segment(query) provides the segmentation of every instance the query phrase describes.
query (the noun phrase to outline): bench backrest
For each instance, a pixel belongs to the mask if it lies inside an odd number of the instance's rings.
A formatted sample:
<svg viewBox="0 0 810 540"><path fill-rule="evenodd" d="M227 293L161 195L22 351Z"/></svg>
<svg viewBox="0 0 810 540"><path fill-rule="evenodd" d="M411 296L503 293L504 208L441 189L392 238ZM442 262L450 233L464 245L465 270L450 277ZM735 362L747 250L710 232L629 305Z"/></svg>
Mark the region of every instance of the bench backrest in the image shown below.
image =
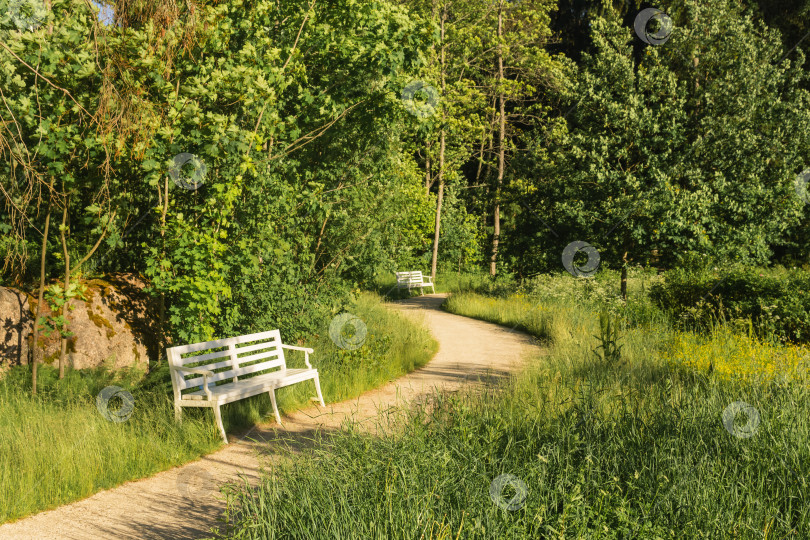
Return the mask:
<svg viewBox="0 0 810 540"><path fill-rule="evenodd" d="M241 377L286 368L285 358L281 345L280 330L269 331L217 340L167 348L168 361L170 366L206 369L215 373L209 380L209 386L213 386L216 382L230 379L235 382ZM171 370L172 383L175 399L179 399L183 390L190 389L197 390L202 389L203 376L194 374L185 374Z"/></svg>
<svg viewBox="0 0 810 540"><path fill-rule="evenodd" d="M423 276L421 271L414 271L410 272L396 272L397 282L401 284L421 284L423 281Z"/></svg>

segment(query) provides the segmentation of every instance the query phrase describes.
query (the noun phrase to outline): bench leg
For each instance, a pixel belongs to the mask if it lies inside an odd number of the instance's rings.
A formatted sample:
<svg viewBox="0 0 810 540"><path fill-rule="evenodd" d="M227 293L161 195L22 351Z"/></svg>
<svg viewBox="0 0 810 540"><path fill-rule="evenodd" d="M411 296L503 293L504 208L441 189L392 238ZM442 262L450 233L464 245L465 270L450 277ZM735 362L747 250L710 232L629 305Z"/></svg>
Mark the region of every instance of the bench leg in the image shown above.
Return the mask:
<svg viewBox="0 0 810 540"><path fill-rule="evenodd" d="M177 422L181 422L182 420L181 406L176 402L174 402L174 406L175 420Z"/></svg>
<svg viewBox="0 0 810 540"><path fill-rule="evenodd" d="M218 428L225 444L228 444L228 440L223 425L219 403L212 406Z"/></svg>
<svg viewBox="0 0 810 540"><path fill-rule="evenodd" d="M323 399L319 381L319 376L315 374L314 381L316 387L317 395L317 396L322 407L326 407Z"/></svg>
<svg viewBox="0 0 810 540"><path fill-rule="evenodd" d="M279 424L282 424L279 412L277 406L277 404L275 395L275 391L276 390L272 389L267 393L269 393L271 400L274 412L276 419Z"/></svg>

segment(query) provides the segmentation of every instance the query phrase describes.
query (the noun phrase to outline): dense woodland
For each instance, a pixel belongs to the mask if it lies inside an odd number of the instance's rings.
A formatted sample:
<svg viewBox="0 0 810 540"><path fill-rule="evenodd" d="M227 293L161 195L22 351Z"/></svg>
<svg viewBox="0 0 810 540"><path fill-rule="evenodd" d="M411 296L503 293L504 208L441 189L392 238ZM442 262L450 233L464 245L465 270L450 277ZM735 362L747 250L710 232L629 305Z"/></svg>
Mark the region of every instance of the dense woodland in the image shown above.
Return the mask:
<svg viewBox="0 0 810 540"><path fill-rule="evenodd" d="M649 4L568 0L252 1L164 2L121 0L99 18L99 6L86 0L6 0L0 15L0 153L2 283L30 292L56 309L81 293L82 279L125 271L145 275L158 302L165 341L190 342L262 328L284 327L310 333L326 314L336 313L345 295L399 269L420 269L429 273L482 271L521 278L560 268L563 249L577 239L598 249L603 267L617 269L639 264L668 268L698 259L716 264L801 265L808 261L807 205L802 180L810 164L810 86L806 58L810 2L674 0L658 7L665 12L637 30L636 17ZM69 333L69 310L43 324Z"/></svg>

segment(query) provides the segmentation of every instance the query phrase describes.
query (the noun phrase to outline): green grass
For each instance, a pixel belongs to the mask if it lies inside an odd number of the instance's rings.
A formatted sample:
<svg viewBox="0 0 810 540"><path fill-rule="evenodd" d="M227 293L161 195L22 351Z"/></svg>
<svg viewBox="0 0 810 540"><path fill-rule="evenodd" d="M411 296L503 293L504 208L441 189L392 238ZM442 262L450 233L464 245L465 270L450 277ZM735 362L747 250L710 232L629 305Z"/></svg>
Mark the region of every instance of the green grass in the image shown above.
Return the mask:
<svg viewBox="0 0 810 540"><path fill-rule="evenodd" d="M171 386L165 364L144 378L138 372L76 371L69 370L65 379L58 382L55 369L43 364L40 368L40 393L34 398L30 396L30 374L25 367L14 369L0 381L0 512L0 523L80 499L130 480L141 478L192 460L221 446L210 410L183 409L183 424L175 424L170 395ZM353 351L339 349L328 336L328 321L324 321L324 332L306 343L316 351L310 361L320 372L325 401L332 402L353 397L426 363L437 350L437 344L426 330L418 324L384 307L378 296L364 293L351 308L367 325L368 333L363 346ZM233 433L270 417L269 396L263 395L227 405L222 409L226 430ZM101 389L112 384L126 388L134 396L134 411L126 421L118 423L106 420L96 408L96 396ZM307 403L314 390L311 382L278 390L281 411L291 411ZM290 351L287 362L291 367L304 366L302 354Z"/></svg>
<svg viewBox="0 0 810 540"><path fill-rule="evenodd" d="M373 438L350 429L340 432L301 456L277 465L256 489L244 487L231 492L228 518L233 526L226 537L282 539L327 538L618 538L807 538L810 525L810 428L807 378L757 384L675 365L662 354L671 349L673 330L641 295L624 309L599 288L611 284L573 282L559 276L540 280L531 290L495 299L469 293L452 296L447 307L454 312L525 328L553 344L549 354L536 358L525 371L505 385L486 394L465 393L439 397L431 410L416 410L402 423L391 421L386 436ZM501 474L512 474L526 484L526 504L513 511L502 509L490 498L490 484ZM600 340L599 313L605 308L619 316L621 357L609 363L593 352ZM747 418L741 413L727 430L722 411L738 400L756 407L761 420L751 438L736 437ZM502 495L506 500L516 493L508 486Z"/></svg>
<svg viewBox="0 0 810 540"><path fill-rule="evenodd" d="M4 436L0 440L0 522L16 519L31 513L83 498L102 489L109 488L128 480L147 476L190 460L215 449L218 445L207 422L201 417L188 419L180 426L174 425L171 405L165 396L139 391L110 373L69 371L66 379L56 386L56 369L43 365L40 369L41 384L39 396L32 398L28 389L19 384L19 373L4 380L0 386L0 428ZM131 417L125 422L117 423L106 420L96 408L95 395L109 383L131 388L135 401L135 408Z"/></svg>

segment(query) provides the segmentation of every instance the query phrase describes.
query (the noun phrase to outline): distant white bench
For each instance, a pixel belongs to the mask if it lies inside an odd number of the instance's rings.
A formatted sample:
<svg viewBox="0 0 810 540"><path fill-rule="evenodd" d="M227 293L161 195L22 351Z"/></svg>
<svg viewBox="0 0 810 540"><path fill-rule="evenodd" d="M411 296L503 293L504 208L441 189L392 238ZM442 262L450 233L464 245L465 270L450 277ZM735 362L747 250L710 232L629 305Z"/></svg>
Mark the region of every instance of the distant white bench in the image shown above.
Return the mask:
<svg viewBox="0 0 810 540"><path fill-rule="evenodd" d="M229 443L221 419L220 406L266 392L270 396L276 420L281 424L275 396L275 389L311 379L316 383L317 399L321 406L325 406L320 389L318 370L311 367L308 356L315 351L309 348L286 345L281 342L279 329L224 339L167 348L174 398L175 419L181 421L181 407L209 407L213 409L217 425L225 443ZM306 368L298 369L288 369L285 362L284 349L304 351ZM226 379L231 381L223 384L215 384Z"/></svg>
<svg viewBox="0 0 810 540"><path fill-rule="evenodd" d="M423 287L431 287L435 294L435 287L430 277L425 278L421 271L413 271L409 272L395 272L397 282L395 287L398 289L403 289L407 288L409 291L414 288L419 288L423 294Z"/></svg>

